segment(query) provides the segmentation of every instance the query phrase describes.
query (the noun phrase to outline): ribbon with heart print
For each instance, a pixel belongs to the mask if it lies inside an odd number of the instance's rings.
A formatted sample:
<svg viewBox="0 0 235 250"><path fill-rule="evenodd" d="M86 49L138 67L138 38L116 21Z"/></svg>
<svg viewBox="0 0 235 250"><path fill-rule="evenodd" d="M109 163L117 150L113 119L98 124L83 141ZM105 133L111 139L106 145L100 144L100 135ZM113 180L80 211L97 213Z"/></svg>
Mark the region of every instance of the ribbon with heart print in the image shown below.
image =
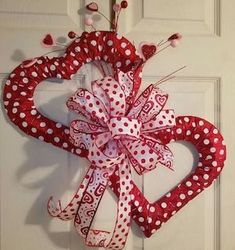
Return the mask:
<svg viewBox="0 0 235 250"><path fill-rule="evenodd" d="M130 71L126 73L119 71L117 80L109 76L102 79L92 82L92 92L81 88L68 100L67 104L69 108L83 117L81 120L76 120L71 123L70 130L71 141L76 147L80 148L84 147L89 149L88 158L91 163L91 166L79 189L70 203L63 211L59 202L57 206L52 205L54 200L50 199L48 205L48 211L53 216L65 220L74 219L74 223L77 230L86 240L86 244L90 246L100 246L110 249L122 249L125 244L129 229L131 220L130 192L132 188L131 181L131 167L133 167L138 174L142 174L155 168L157 163L161 163L172 170L173 156L168 147L159 140L151 136L151 133L155 132L164 128L169 128L175 125L175 118L173 110L164 110L163 108L167 101L168 95L152 84L144 90L133 104L129 105L126 101L130 95L133 88L133 75ZM91 225L100 201L108 183L110 177L116 170L120 179L120 193L118 203L117 218L113 234L104 231L91 229Z"/></svg>

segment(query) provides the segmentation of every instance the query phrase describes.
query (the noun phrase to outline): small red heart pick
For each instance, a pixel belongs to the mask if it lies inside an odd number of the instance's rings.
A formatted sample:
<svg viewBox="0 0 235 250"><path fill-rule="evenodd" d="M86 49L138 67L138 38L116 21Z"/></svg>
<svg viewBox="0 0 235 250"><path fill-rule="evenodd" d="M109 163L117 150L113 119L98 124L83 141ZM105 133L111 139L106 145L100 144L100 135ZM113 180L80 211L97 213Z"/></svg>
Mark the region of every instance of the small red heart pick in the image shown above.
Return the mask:
<svg viewBox="0 0 235 250"><path fill-rule="evenodd" d="M94 12L98 11L98 7L97 3L93 2L89 3L91 4L86 5L86 8L91 11L95 11Z"/></svg>
<svg viewBox="0 0 235 250"><path fill-rule="evenodd" d="M141 43L140 46L140 52L145 60L147 61L150 58L155 54L157 50L157 46L154 44Z"/></svg>
<svg viewBox="0 0 235 250"><path fill-rule="evenodd" d="M55 43L53 38L51 34L45 34L47 35L43 38L42 43L44 46L49 47L53 46Z"/></svg>

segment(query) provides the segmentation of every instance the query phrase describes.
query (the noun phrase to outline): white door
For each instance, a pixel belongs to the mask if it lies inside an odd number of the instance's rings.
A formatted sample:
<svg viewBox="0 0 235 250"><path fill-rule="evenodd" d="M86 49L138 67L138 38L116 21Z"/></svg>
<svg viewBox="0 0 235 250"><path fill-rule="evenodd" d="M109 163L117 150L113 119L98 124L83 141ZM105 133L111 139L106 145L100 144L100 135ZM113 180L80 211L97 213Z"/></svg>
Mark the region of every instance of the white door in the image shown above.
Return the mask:
<svg viewBox="0 0 235 250"><path fill-rule="evenodd" d="M167 74L184 65L188 66L184 71L180 72L174 80L163 84L162 88L170 94L168 106L175 109L177 115L189 114L205 118L220 128L225 138L228 151L228 158L220 179L212 186L192 201L164 225L149 239L145 239L137 226L133 225L126 248L130 250L142 249L147 250L235 250L235 216L233 212L235 208L234 171L232 167L235 162L233 150L235 146L234 122L235 118L233 114L235 90L234 83L235 79L234 72L235 53L233 49L233 42L235 38L235 19L234 14L235 4L234 0L144 0L129 0L129 7L121 14L120 31L137 44L142 41L157 42L175 32L183 33L183 40L178 48L168 50L150 60L144 68L142 89ZM50 219L45 208L49 195L56 195L65 203L71 196L85 172L88 162L44 143L26 136L9 124L9 120L3 111L0 120L1 208L1 250L11 250L16 249L29 250L88 249L73 228L73 224ZM90 1L60 0L39 1L33 0L0 0L0 76L3 81L7 74L24 59L44 54L48 51L40 47L40 39L47 33L51 33L62 42L68 31L73 30L80 34L84 28L80 11L76 11ZM170 146L175 154L175 173L160 167L142 177L135 176L136 182L150 202L156 200L177 184L182 178L190 172L196 160L196 154L193 148L181 143L175 143ZM40 85L35 96L36 104L42 112L52 118L67 124L73 118L68 112L64 104L67 99L78 87L88 85L96 76L93 68L88 65L81 70L73 81L60 83L47 81ZM107 191L98 213L96 224L107 230L111 227L116 214L114 197ZM110 0L99 0L99 7L109 17ZM109 25L101 19L97 24L97 28L108 29Z"/></svg>

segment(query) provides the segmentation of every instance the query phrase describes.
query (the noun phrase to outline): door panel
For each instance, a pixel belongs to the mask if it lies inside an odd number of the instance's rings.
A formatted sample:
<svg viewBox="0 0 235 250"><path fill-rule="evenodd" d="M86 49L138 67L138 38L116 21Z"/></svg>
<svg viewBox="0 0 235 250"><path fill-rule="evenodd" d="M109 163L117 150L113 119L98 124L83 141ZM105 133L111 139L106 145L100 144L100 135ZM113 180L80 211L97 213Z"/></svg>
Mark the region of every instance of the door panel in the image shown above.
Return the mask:
<svg viewBox="0 0 235 250"><path fill-rule="evenodd" d="M129 7L120 15L120 31L138 46L141 41L158 42L175 32L180 32L184 35L180 47L169 49L149 60L144 69L142 89L178 68L187 64L187 69L178 73L175 79L163 84L161 88L167 91L170 96L167 106L174 109L177 115L185 115L189 114L202 117L217 125L222 131L228 146L228 160L219 180L180 211L149 239L145 239L139 228L133 223L132 230L129 236L126 250L195 250L235 250L234 226L235 217L233 211L235 207L234 172L232 165L235 161L233 150L235 146L234 126L235 122L234 109L235 83L234 68L235 54L231 46L235 36L234 1L206 0L128 0ZM55 219L51 220L46 211L46 203L49 196L53 195L62 200L62 206L70 199L89 165L88 161L74 156L37 140L27 137L10 125L3 111L0 119L1 209L1 250L23 249L27 250L88 249L75 231L72 223L66 223ZM47 33L51 33L61 41L68 40L65 35L72 29L79 34L84 30L83 19L83 7L91 1L60 0L54 1L0 0L0 50L1 54L0 67L0 78L3 83L6 75L24 59L44 54L49 51L40 46L40 39ZM96 79L98 74L95 68L86 64L71 81L45 81L38 87L35 96L36 103L41 112L67 125L75 116L68 112L64 102L79 86L89 86L92 79ZM166 193L188 174L197 161L197 154L192 146L179 142L169 145L175 155L175 172L169 171L162 166L143 176L134 175L134 180L150 201L154 201ZM109 190L101 203L95 223L96 228L112 230L116 213L116 198ZM99 7L106 16L110 15L110 1L98 0ZM108 30L109 25L105 20L97 18L96 29Z"/></svg>
<svg viewBox="0 0 235 250"><path fill-rule="evenodd" d="M220 35L220 0L197 0L199 1L191 0L190 1L184 0L173 0L175 1L167 0L137 0L135 1L129 1L129 7L125 13L125 18L121 19L122 24L121 28L126 33L130 32L136 35L153 35L157 36L162 33L167 34L178 31L185 35L206 36Z"/></svg>

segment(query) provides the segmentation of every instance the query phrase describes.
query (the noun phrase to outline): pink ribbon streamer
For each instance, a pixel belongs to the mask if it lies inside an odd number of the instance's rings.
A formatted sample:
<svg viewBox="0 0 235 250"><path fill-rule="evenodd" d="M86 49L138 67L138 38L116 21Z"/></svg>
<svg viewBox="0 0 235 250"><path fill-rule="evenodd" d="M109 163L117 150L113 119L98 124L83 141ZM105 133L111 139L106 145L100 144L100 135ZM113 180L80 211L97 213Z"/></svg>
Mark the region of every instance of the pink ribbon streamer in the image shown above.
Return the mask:
<svg viewBox="0 0 235 250"><path fill-rule="evenodd" d="M159 140L151 136L151 133L164 128L168 128L175 125L175 118L173 110L163 110L167 100L168 95L155 86L151 85L145 89L143 93L136 100L133 105L129 105L127 101L133 88L133 80L131 72L125 73L119 71L117 81L110 76L103 79L92 82L92 93L84 89L79 89L67 102L68 107L84 117L85 120L76 120L71 123L70 131L71 141L77 148L89 148L88 158L91 163L91 165L77 192L67 207L63 211L59 201L55 207L51 198L48 203L48 210L50 214L63 220L69 220L74 219L74 225L80 235L84 238L87 245L97 247L104 247L107 249L121 249L124 247L129 230L131 221L131 199L130 193L132 188L131 179L131 166L140 174L150 171L155 168L157 163L161 163L172 170L173 155L170 150ZM94 218L99 204L109 180L109 178L116 170L120 178L120 188L117 212L117 217L115 227L112 233L101 230L96 230L92 229L92 222Z"/></svg>

